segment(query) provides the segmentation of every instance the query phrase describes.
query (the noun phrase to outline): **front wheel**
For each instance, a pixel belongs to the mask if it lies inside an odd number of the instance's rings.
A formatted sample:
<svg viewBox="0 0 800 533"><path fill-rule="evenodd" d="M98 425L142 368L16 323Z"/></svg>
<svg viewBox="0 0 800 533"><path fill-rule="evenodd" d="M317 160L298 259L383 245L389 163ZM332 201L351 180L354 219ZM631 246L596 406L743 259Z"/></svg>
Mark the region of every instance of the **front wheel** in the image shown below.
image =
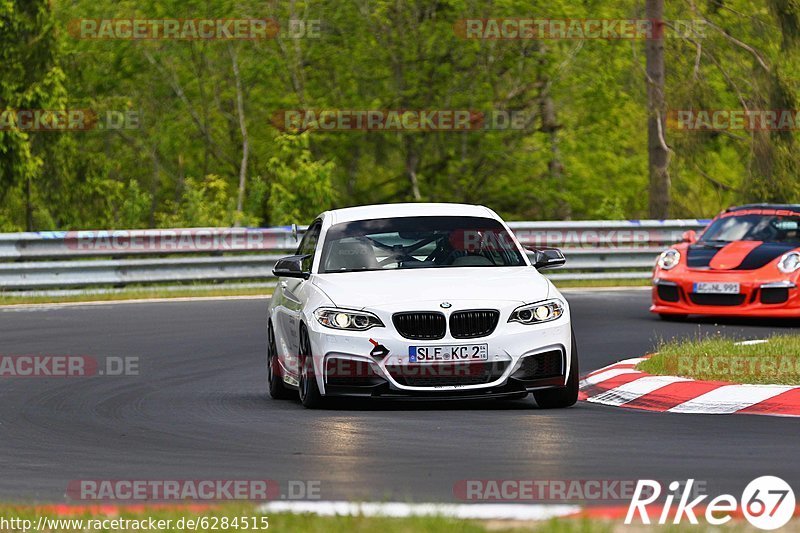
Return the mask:
<svg viewBox="0 0 800 533"><path fill-rule="evenodd" d="M313 409L322 407L324 403L324 399L320 392L315 375L310 343L307 332L304 326L301 326L300 333L300 345L299 364L300 368L299 389L299 395L301 404L307 408Z"/></svg>
<svg viewBox="0 0 800 533"><path fill-rule="evenodd" d="M536 391L532 393L539 407L543 409L565 408L573 405L577 402L579 389L579 375L578 352L574 333L573 331L571 340L572 345L569 376L565 387Z"/></svg>
<svg viewBox="0 0 800 533"><path fill-rule="evenodd" d="M278 358L274 331L270 320L268 327L267 362L267 378L269 395L274 399L287 399L291 397L292 393L286 387L283 381Z"/></svg>

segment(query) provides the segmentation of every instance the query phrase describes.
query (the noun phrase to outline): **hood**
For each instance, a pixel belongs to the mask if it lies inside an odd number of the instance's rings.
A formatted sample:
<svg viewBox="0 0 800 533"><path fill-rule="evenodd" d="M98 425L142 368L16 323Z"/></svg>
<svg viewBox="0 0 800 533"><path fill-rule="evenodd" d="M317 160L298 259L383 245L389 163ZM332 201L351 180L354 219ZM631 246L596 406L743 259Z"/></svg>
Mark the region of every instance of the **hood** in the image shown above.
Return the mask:
<svg viewBox="0 0 800 533"><path fill-rule="evenodd" d="M784 243L773 243L757 241L736 241L722 246L695 244L688 247L687 264L689 268L720 270L756 270L764 267L788 252L797 248L796 244Z"/></svg>
<svg viewBox="0 0 800 533"><path fill-rule="evenodd" d="M439 302L461 300L530 303L546 299L549 293L550 283L532 267L457 267L453 268L435 268L332 273L314 276L314 283L338 306L356 309L408 302L435 301Z"/></svg>

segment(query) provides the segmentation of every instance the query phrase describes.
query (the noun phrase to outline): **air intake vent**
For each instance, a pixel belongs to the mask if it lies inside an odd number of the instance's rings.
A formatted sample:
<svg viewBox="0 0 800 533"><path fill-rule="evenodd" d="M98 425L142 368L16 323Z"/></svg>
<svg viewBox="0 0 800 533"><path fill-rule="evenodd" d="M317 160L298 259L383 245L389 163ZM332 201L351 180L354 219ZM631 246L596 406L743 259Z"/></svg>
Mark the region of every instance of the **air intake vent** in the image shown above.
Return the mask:
<svg viewBox="0 0 800 533"><path fill-rule="evenodd" d="M523 358L518 369L512 375L513 378L525 381L529 381L544 378L562 376L564 375L564 354L559 350L534 355Z"/></svg>
<svg viewBox="0 0 800 533"><path fill-rule="evenodd" d="M745 302L746 296L745 294L717 294L695 293L690 293L691 302L697 305L714 306L740 306Z"/></svg>
<svg viewBox="0 0 800 533"><path fill-rule="evenodd" d="M495 381L501 378L508 366L509 362L504 361L492 363L482 362L463 363L447 363L432 365L387 365L386 369L398 384L413 387L428 387L463 386L485 384Z"/></svg>
<svg viewBox="0 0 800 533"><path fill-rule="evenodd" d="M399 334L406 338L416 340L434 340L444 338L446 330L446 321L443 313L433 312L402 312L393 315L393 323Z"/></svg>
<svg viewBox="0 0 800 533"><path fill-rule="evenodd" d="M680 299L680 294L678 286L664 285L658 285L657 288L659 298L665 301L670 302L678 302Z"/></svg>
<svg viewBox="0 0 800 533"><path fill-rule="evenodd" d="M482 337L490 335L495 329L498 323L500 313L496 310L468 310L454 312L450 317L450 332L453 338L466 339Z"/></svg>
<svg viewBox="0 0 800 533"><path fill-rule="evenodd" d="M789 288L763 288L761 291L761 304L782 304L787 302L789 298Z"/></svg>

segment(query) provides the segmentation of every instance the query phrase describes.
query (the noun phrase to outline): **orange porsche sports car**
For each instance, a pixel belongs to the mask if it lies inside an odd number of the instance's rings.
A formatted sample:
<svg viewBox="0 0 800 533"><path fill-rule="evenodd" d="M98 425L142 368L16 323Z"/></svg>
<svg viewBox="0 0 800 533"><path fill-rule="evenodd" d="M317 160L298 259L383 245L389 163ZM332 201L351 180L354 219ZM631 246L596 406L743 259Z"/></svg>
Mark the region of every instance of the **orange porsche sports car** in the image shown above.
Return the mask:
<svg viewBox="0 0 800 533"><path fill-rule="evenodd" d="M800 318L800 295L797 288L800 283L800 205L753 204L730 208L711 221L698 237L693 230L684 233L684 242L675 245L659 256L654 272L651 311L666 319L681 319L694 314L725 316L752 316Z"/></svg>

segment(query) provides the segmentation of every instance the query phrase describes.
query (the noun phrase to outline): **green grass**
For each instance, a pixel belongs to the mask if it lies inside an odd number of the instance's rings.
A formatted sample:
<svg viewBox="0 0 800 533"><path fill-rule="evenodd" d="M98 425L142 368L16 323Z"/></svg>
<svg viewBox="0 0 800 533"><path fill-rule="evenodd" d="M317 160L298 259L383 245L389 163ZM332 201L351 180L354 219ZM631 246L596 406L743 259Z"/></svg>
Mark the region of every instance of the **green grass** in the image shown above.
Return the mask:
<svg viewBox="0 0 800 533"><path fill-rule="evenodd" d="M5 293L0 293L0 305L57 303L132 300L171 298L205 297L240 296L268 296L272 294L272 288L249 288L221 287L212 289L165 290L138 288L115 293L93 293L89 292L80 294L60 295L21 295Z"/></svg>
<svg viewBox="0 0 800 533"><path fill-rule="evenodd" d="M637 522L626 526L619 520L594 520L586 518L559 519L537 522L471 521L437 517L390 518L354 516L321 517L309 514L260 514L253 504L236 504L213 505L207 509L192 509L174 505L125 508L98 504L103 509L98 512L68 513L58 512L51 506L30 506L0 505L0 523L16 518L30 520L30 531L35 531L40 516L64 520L84 520L83 527L93 526L88 530L100 532L146 531L133 528L129 522L127 530L111 523L103 524L106 528L97 528L85 520L123 519L136 520L149 519L171 521L157 526L157 533L182 533L186 531L234 533L244 531L255 533L270 531L325 533L369 533L377 531L384 533L485 533L517 533L525 531L543 533L611 533L615 531L642 531L654 528L663 533L679 533L717 530L704 524L695 527L688 524L656 526L644 526ZM52 523L37 533L79 532L74 523L58 526ZM245 519L250 528L234 527L229 523L226 529L221 521L223 517ZM732 532L755 530L744 521L735 521L724 527ZM0 525L0 533L20 533L22 529ZM793 520L784 529L796 530L797 522ZM199 520L196 528L186 523L188 519ZM262 515L268 520L268 528L263 528ZM180 518L184 520L182 529L178 527ZM253 519L259 527L253 528Z"/></svg>
<svg viewBox="0 0 800 533"><path fill-rule="evenodd" d="M654 356L638 365L637 369L651 374L680 376L703 380L726 381L735 383L800 385L800 335L776 335L768 338L768 343L749 345L737 345L738 340L719 336L662 342Z"/></svg>
<svg viewBox="0 0 800 533"><path fill-rule="evenodd" d="M583 280L554 280L553 283L559 288L602 288L606 287L610 288L639 287L651 286L652 280L648 278L646 279L635 279Z"/></svg>
<svg viewBox="0 0 800 533"><path fill-rule="evenodd" d="M142 508L117 512L112 508L101 513L59 514L47 507L39 507L0 505L0 522L14 518L31 520L34 531L40 516L66 520L83 520L108 518L170 520L169 527L156 529L160 533L195 531L244 531L243 527L222 527L221 518L244 517L250 527L246 531L274 531L328 533L370 532L379 531L383 533L452 532L467 533L533 531L548 533L609 533L613 530L608 524L581 519L570 519L520 523L496 521L492 522L469 521L438 517L423 517L395 518L350 516L322 517L309 514L277 514L261 515L252 505L236 504L226 504L206 510L185 510L174 506ZM179 519L196 519L205 517L205 522L198 522L198 528L190 528L183 522L184 530L178 527ZM74 523L51 527L42 532L79 531ZM7 533L22 531L0 526L0 532ZM110 523L104 531L124 531ZM268 529L263 528L262 515L268 519ZM253 519L259 527L253 529ZM136 530L128 524L129 531Z"/></svg>

